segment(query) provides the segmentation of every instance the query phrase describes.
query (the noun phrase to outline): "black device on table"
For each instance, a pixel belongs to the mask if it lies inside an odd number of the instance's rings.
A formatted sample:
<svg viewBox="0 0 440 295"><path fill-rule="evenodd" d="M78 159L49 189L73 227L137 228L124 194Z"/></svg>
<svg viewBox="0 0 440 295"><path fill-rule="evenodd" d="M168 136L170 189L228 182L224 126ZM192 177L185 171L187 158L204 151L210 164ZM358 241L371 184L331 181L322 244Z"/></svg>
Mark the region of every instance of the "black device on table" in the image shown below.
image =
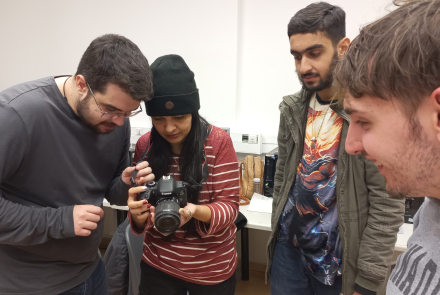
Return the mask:
<svg viewBox="0 0 440 295"><path fill-rule="evenodd" d="M424 197L421 197L417 198L406 198L405 201L405 208L404 219L405 223L413 223L413 219L415 215L423 203L425 198Z"/></svg>
<svg viewBox="0 0 440 295"><path fill-rule="evenodd" d="M276 169L276 165L278 157L278 147L276 148L265 155L264 179L263 186L263 194L268 197L273 197L274 183L274 178Z"/></svg>

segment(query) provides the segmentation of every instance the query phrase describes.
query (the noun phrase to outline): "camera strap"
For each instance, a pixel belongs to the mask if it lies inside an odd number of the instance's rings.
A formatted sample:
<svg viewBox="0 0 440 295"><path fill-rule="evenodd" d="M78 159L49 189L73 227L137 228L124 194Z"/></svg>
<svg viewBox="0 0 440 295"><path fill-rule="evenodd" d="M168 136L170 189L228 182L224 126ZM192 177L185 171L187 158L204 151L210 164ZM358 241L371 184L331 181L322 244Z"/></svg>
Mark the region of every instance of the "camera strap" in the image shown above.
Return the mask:
<svg viewBox="0 0 440 295"><path fill-rule="evenodd" d="M202 190L203 186L203 184L207 179L209 175L209 171L208 162L206 155L205 148L205 143L210 134L211 130L209 124L206 124L202 122L201 127L201 136L203 143L202 148L201 146L202 152L201 150L203 162L202 171L202 179L200 183L195 182L194 184L187 184L191 187L198 190ZM140 160L136 163L138 164L144 161L147 154L150 148L151 144L151 137L147 147L139 159ZM138 170L134 170L131 174L131 178L130 180L133 187L137 186L136 182L134 180L138 172Z"/></svg>
<svg viewBox="0 0 440 295"><path fill-rule="evenodd" d="M201 182L191 186L196 189L201 190L202 190L203 186L203 184L207 179L209 175L209 171L208 162L206 155L205 148L205 143L210 134L211 130L210 126L207 124L202 123L202 131L201 129L203 143L202 148L202 157L203 161L202 174L202 178Z"/></svg>

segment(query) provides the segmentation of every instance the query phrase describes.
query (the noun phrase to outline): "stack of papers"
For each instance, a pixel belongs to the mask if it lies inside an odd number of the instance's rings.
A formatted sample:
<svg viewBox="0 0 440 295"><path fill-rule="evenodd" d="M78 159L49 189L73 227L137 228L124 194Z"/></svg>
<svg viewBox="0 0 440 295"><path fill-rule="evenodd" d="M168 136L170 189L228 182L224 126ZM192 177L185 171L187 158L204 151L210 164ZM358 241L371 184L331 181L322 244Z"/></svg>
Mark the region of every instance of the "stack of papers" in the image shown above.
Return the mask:
<svg viewBox="0 0 440 295"><path fill-rule="evenodd" d="M247 210L250 211L265 213L272 213L272 206L273 198L266 197L260 194L256 193L254 193L251 200L250 199L250 204Z"/></svg>

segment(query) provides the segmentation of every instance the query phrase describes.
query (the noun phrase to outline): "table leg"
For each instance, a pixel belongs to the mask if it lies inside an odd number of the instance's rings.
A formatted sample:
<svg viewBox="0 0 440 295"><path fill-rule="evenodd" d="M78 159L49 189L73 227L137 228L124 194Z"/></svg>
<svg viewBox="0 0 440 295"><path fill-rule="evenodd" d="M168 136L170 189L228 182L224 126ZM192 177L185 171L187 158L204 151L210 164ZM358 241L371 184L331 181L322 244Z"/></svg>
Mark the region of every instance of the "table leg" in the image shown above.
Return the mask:
<svg viewBox="0 0 440 295"><path fill-rule="evenodd" d="M118 226L122 223L124 222L127 217L127 211L123 210L116 210L117 212L117 226Z"/></svg>
<svg viewBox="0 0 440 295"><path fill-rule="evenodd" d="M245 227L241 229L241 252L242 276L242 280L247 281L249 280L249 241L248 228Z"/></svg>

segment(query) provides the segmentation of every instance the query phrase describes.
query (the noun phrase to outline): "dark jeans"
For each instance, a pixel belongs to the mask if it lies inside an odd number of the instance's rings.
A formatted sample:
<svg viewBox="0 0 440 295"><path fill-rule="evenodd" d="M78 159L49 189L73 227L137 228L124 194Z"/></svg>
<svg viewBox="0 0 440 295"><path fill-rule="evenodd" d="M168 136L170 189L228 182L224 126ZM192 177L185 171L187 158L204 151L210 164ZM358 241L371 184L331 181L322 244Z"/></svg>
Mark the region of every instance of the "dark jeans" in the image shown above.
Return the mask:
<svg viewBox="0 0 440 295"><path fill-rule="evenodd" d="M274 255L271 270L270 286L272 295L289 295L293 294L298 295L307 295L311 294L322 295L338 295L341 293L342 285L342 281L341 277L337 277L333 286L329 286L322 283L312 276L310 272L303 263L301 251L286 241L278 240L275 246Z"/></svg>
<svg viewBox="0 0 440 295"><path fill-rule="evenodd" d="M107 295L107 290L106 277L104 261L100 260L96 268L90 277L86 281L75 287L71 289L60 294L61 295Z"/></svg>
<svg viewBox="0 0 440 295"><path fill-rule="evenodd" d="M152 267L143 261L141 263L141 280L139 288L140 295L186 295L188 291L190 295L232 295L235 293L236 279L234 274L227 280L215 285L204 285L188 282L163 272L153 267Z"/></svg>

